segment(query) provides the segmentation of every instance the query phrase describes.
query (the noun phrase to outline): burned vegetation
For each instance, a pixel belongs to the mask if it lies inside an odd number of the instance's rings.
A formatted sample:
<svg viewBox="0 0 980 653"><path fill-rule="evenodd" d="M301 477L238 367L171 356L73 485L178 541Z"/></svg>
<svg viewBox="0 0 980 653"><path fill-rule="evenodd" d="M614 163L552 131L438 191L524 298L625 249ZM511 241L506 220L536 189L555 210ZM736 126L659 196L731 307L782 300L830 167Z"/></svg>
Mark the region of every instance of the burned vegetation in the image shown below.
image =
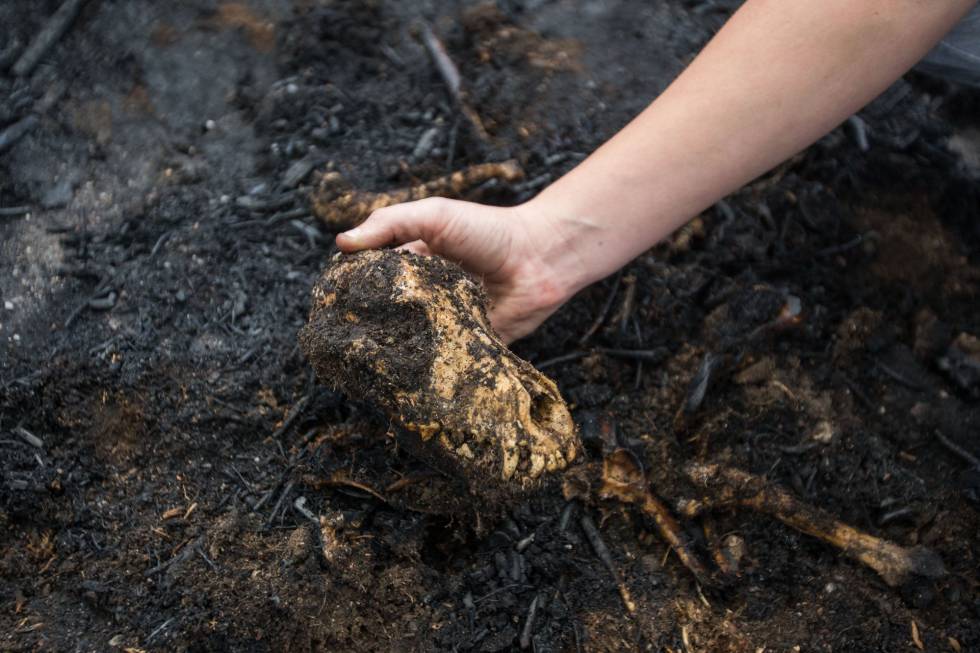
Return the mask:
<svg viewBox="0 0 980 653"><path fill-rule="evenodd" d="M968 651L980 647L980 456L975 437L980 427L980 249L976 95L913 74L810 149L709 210L611 278L584 290L530 337L504 348L488 325L483 288L449 261L390 251L337 256L332 235L391 203L437 195L504 205L522 202L575 165L651 100L716 31L736 2L572 2L410 3L380 0L128 1L0 2L0 104L0 650L241 651L793 651Z"/></svg>

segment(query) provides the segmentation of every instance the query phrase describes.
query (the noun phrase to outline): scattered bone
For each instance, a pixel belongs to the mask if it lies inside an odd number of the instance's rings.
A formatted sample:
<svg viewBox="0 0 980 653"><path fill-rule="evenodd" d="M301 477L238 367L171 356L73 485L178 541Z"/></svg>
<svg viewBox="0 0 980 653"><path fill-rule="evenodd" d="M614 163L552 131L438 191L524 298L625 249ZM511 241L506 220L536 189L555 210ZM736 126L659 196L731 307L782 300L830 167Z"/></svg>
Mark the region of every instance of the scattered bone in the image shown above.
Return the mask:
<svg viewBox="0 0 980 653"><path fill-rule="evenodd" d="M921 639L916 621L912 620L910 625L911 637L913 643L920 651L925 650L924 645Z"/></svg>
<svg viewBox="0 0 980 653"><path fill-rule="evenodd" d="M300 342L322 381L339 384L352 396L374 402L406 431L399 434L400 443L436 467L466 479L472 492L488 498L501 499L539 487L549 474L564 469L577 457L579 445L571 415L553 382L509 351L490 327L486 314L487 299L480 285L455 265L437 257L424 257L406 252L389 250L335 256L314 289L310 322L300 333Z"/></svg>
<svg viewBox="0 0 980 653"><path fill-rule="evenodd" d="M692 517L710 509L741 506L771 515L791 527L834 546L845 554L874 569L889 586L900 586L916 575L931 578L943 577L946 573L941 559L931 550L920 546L905 548L860 531L834 518L826 512L803 503L781 488L769 484L766 479L743 471L714 464L691 463L685 469L693 483L708 493L707 499L681 502L680 513Z"/></svg>
<svg viewBox="0 0 980 653"><path fill-rule="evenodd" d="M836 432L834 425L829 420L821 420L818 424L815 430L811 435L812 440L820 444L829 444L834 439Z"/></svg>
<svg viewBox="0 0 980 653"><path fill-rule="evenodd" d="M732 578L738 576L740 571L739 566L744 553L744 541L739 536L731 534L727 536L722 541L718 536L717 529L713 517L709 514L702 516L702 527L712 558L717 566L726 577Z"/></svg>
<svg viewBox="0 0 980 653"><path fill-rule="evenodd" d="M710 574L692 550L691 544L678 523L669 510L649 489L649 483L639 462L633 454L624 449L618 449L604 459L603 463L602 480L599 496L605 499L616 499L623 502L637 505L643 513L654 521L661 536L675 552L680 560L692 573L701 584L710 583Z"/></svg>
<svg viewBox="0 0 980 653"><path fill-rule="evenodd" d="M340 551L340 547L336 531L330 519L324 516L317 516L306 507L306 496L300 496L293 503L293 508L310 522L312 526L312 533L317 542L320 555L320 561L322 565L329 564L337 558Z"/></svg>
<svg viewBox="0 0 980 653"><path fill-rule="evenodd" d="M384 192L375 192L352 189L338 172L328 172L322 175L311 196L313 212L333 232L345 231L361 223L375 210L403 202L433 197L461 197L469 190L489 180L498 179L510 182L523 178L524 172L515 160L501 162L477 164L438 178L413 186L404 187Z"/></svg>
<svg viewBox="0 0 980 653"><path fill-rule="evenodd" d="M705 329L708 339L715 342L713 350L705 352L697 370L690 383L685 400L675 414L673 425L675 431L682 432L688 429L705 401L708 391L731 373L737 361L741 359L746 349L757 347L766 338L800 326L803 322L802 302L798 297L776 290L764 285L759 285L733 294L728 301L711 312L705 319ZM736 378L739 383L753 382L767 371L763 368Z"/></svg>

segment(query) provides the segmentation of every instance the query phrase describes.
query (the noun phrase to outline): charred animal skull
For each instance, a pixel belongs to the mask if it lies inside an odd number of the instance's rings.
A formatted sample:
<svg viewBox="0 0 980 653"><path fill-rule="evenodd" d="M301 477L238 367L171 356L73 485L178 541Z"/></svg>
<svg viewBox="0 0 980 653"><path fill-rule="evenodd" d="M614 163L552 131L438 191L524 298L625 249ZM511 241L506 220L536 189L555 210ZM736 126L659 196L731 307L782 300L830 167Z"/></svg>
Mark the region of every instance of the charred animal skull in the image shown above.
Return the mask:
<svg viewBox="0 0 980 653"><path fill-rule="evenodd" d="M554 383L508 349L491 328L486 313L487 298L480 285L455 265L440 258L395 251L370 251L347 256L336 255L314 288L309 322L300 333L300 341L320 379L346 391L349 396L366 399L380 406L392 420L409 432L400 439L437 467L464 477L473 493L488 498L505 498L534 488L550 473L563 469L575 459L579 446L572 418Z"/></svg>

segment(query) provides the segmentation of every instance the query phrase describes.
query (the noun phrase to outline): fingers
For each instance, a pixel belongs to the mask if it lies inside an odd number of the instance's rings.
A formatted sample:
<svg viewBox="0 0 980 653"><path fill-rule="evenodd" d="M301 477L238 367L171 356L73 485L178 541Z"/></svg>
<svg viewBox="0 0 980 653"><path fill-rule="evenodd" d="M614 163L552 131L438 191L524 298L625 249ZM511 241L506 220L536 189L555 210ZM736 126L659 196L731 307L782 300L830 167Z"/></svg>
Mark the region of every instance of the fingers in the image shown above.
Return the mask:
<svg viewBox="0 0 980 653"><path fill-rule="evenodd" d="M523 249L522 233L515 228L516 222L507 208L493 207L442 198L430 198L384 208L373 212L364 223L353 229L338 235L336 241L339 248L347 253L393 245L398 246L409 244L408 250L423 253L416 241L423 241L428 254L435 254L460 263L469 272L489 278L502 273L515 251L515 239Z"/></svg>
<svg viewBox="0 0 980 653"><path fill-rule="evenodd" d="M441 198L429 198L387 207L373 212L363 224L337 235L336 242L341 250L347 253L382 247L393 244L400 245L420 240L430 244L438 240L439 234L445 229L451 218L451 207L452 201Z"/></svg>

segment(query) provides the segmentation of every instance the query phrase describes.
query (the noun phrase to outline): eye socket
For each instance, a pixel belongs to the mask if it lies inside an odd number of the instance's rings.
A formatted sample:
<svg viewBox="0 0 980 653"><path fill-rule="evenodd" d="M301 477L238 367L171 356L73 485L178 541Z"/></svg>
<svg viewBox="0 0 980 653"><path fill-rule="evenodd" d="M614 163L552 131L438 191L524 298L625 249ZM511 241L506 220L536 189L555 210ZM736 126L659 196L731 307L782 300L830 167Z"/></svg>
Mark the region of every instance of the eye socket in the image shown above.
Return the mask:
<svg viewBox="0 0 980 653"><path fill-rule="evenodd" d="M542 393L532 395L530 410L530 416L533 422L540 426L549 426L553 419L553 414L556 402L552 397Z"/></svg>

